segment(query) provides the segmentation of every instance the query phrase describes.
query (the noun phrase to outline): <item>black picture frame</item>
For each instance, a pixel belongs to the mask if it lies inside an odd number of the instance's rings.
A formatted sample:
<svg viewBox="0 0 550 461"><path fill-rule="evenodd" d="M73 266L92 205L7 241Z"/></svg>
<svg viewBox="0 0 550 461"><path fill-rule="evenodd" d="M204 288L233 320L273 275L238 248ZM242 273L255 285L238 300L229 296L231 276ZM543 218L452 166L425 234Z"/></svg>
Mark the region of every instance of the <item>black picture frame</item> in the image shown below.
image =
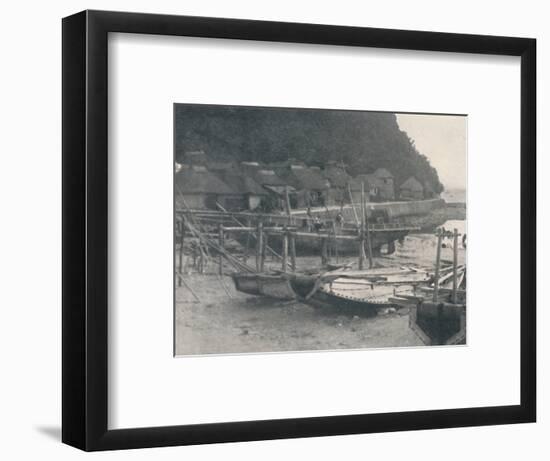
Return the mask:
<svg viewBox="0 0 550 461"><path fill-rule="evenodd" d="M536 418L536 43L534 39L275 22L99 11L84 11L63 19L62 70L63 217L62 360L62 442L88 451L350 434L535 422ZM275 42L283 42L517 56L521 57L521 399L520 405L305 418L109 430L107 425L108 405L108 252L107 122L108 118L107 49L109 32L218 38Z"/></svg>

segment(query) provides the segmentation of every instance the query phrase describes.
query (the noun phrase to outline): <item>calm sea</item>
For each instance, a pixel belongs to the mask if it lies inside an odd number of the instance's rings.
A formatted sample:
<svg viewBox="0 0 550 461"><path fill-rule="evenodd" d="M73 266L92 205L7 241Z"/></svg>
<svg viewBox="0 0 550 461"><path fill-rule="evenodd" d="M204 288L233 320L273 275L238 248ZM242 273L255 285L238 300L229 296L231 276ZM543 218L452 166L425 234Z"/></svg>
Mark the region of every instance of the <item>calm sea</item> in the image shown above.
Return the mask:
<svg viewBox="0 0 550 461"><path fill-rule="evenodd" d="M466 190L462 189L453 189L449 190L445 190L441 195L443 199L447 202L466 202Z"/></svg>

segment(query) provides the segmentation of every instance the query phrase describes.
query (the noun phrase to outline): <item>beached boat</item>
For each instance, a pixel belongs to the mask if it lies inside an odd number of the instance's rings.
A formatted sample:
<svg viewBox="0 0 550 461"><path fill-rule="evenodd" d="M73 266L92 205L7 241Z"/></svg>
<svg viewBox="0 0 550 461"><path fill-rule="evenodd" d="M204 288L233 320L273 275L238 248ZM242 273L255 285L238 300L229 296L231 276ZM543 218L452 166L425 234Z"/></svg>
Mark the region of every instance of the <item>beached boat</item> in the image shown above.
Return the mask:
<svg viewBox="0 0 550 461"><path fill-rule="evenodd" d="M260 296L266 296L272 298L283 300L290 300L295 299L295 294L287 278L283 277L279 274L263 274L241 273L233 273L232 278L237 290L248 294Z"/></svg>
<svg viewBox="0 0 550 461"><path fill-rule="evenodd" d="M337 254L343 256L350 256L359 254L360 242L357 229L346 228L335 234L325 230L315 231L294 231L296 253L301 256L306 256L319 255L323 250L323 241L326 240L326 250L332 254ZM407 234L418 229L417 227L398 225L381 225L377 227L373 226L370 232L371 246L374 254L381 254L383 245L388 245L386 253L391 254L395 249L395 241L402 240ZM281 253L283 245L283 232L278 233L269 233L268 238L269 246L277 252ZM254 245L255 240L251 239L249 234L245 232L234 233L234 237L242 246L249 246Z"/></svg>
<svg viewBox="0 0 550 461"><path fill-rule="evenodd" d="M408 293L412 294L416 285L429 283L431 277L423 271L404 269L391 270L385 268L379 270L327 273L320 276L299 275L295 274L290 276L290 284L298 299L315 307L328 309L347 314L353 314L367 316L374 316L382 309L398 306L391 298L397 293L404 295Z"/></svg>

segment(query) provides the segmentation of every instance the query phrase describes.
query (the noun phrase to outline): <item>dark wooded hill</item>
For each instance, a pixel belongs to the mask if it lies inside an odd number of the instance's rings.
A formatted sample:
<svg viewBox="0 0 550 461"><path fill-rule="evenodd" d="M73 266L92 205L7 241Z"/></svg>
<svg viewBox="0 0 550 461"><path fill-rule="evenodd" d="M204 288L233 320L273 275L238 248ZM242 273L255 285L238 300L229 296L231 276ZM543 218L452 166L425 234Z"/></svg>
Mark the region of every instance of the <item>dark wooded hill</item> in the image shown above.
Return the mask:
<svg viewBox="0 0 550 461"><path fill-rule="evenodd" d="M205 151L209 158L216 161L256 161L266 163L285 161L292 158L313 166L324 166L327 161L334 160L345 163L347 172L353 176L363 173L369 173L380 167L387 168L395 176L395 184L399 185L412 176L424 183L428 183L439 194L443 189L436 171L430 164L428 159L418 151L405 132L400 130L394 113L332 110L274 108L177 104L175 108L175 124L176 160L181 162L185 152L201 150Z"/></svg>

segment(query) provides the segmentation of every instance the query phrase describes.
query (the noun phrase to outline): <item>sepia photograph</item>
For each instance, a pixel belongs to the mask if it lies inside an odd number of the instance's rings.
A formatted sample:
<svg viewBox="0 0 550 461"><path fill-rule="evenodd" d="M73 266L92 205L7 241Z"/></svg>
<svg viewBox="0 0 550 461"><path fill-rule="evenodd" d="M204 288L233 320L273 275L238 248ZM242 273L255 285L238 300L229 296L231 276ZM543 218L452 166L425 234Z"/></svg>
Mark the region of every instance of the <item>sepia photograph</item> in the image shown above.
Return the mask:
<svg viewBox="0 0 550 461"><path fill-rule="evenodd" d="M432 114L323 109L176 104L174 113L174 356L348 350L399 347L466 345L467 163L467 116L462 114Z"/></svg>

